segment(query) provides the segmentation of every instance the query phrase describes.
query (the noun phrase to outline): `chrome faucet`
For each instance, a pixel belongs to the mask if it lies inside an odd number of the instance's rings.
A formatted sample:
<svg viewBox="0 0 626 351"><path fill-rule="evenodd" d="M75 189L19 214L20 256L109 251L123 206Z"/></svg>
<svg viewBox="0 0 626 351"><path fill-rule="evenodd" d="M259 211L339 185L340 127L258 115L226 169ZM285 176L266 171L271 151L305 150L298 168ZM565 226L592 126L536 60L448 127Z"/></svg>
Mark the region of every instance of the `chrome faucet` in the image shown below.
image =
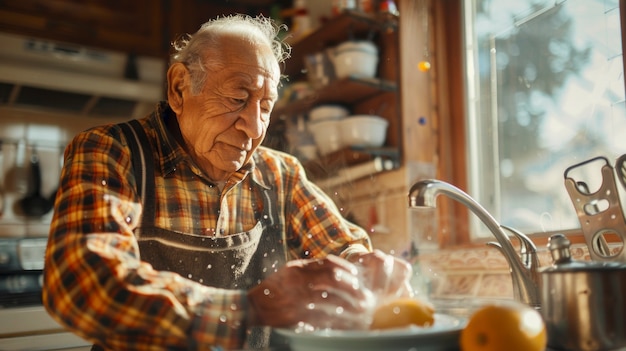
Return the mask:
<svg viewBox="0 0 626 351"><path fill-rule="evenodd" d="M489 242L488 245L495 247L503 254L508 262L512 278L514 296L517 300L535 308L540 308L540 287L541 281L538 270L539 262L534 243L524 234L512 228L499 224L488 211L466 193L460 189L448 183L431 179L416 182L411 188L409 194L409 208L436 207L436 198L439 194L443 194L461 203L474 213L487 227L496 238L498 242ZM520 242L520 254L518 254L504 229L512 233Z"/></svg>

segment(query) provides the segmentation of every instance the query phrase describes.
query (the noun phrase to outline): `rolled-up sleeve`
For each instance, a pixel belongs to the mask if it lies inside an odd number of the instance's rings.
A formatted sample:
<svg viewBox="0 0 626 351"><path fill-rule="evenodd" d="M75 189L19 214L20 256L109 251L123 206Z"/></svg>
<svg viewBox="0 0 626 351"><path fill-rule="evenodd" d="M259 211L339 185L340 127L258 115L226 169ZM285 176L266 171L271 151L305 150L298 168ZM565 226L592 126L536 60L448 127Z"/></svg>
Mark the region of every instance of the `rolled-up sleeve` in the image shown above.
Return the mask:
<svg viewBox="0 0 626 351"><path fill-rule="evenodd" d="M287 167L291 173L288 196L287 217L289 219L287 236L292 256L296 258L317 258L329 255L336 255L344 258L350 254L358 252L368 252L372 250L370 238L364 229L347 220L331 198L315 184L308 179L302 165L296 160L285 158L293 163Z"/></svg>

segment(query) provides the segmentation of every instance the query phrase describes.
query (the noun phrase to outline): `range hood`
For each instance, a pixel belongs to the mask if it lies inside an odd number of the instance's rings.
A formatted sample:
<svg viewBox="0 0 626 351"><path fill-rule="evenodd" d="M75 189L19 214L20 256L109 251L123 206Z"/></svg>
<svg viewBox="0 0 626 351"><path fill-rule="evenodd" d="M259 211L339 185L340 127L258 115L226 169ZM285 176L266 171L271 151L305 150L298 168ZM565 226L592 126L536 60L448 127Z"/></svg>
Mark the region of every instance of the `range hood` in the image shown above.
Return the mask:
<svg viewBox="0 0 626 351"><path fill-rule="evenodd" d="M77 45L21 36L0 32L0 107L31 110L39 112L50 112L91 117L139 118L151 111L157 102L163 98L164 91L165 59L150 57L137 57L126 53L89 48Z"/></svg>

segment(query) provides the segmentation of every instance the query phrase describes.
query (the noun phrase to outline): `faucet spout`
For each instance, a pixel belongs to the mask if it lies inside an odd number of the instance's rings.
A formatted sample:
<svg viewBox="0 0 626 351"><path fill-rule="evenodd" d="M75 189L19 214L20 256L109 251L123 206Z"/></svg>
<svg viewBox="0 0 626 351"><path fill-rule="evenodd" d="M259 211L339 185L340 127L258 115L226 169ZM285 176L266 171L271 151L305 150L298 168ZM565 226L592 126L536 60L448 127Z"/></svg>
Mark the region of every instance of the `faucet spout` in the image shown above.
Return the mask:
<svg viewBox="0 0 626 351"><path fill-rule="evenodd" d="M510 268L515 299L536 308L540 308L540 280L538 272L538 260L534 243L524 234L511 228L500 225L492 215L482 206L465 192L450 184L439 180L429 179L416 182L409 191L409 208L436 207L436 199L438 195L443 194L461 203L476 215L485 225L496 238L497 243L488 243L497 248L505 256ZM521 252L519 256L503 228L508 229L520 242Z"/></svg>

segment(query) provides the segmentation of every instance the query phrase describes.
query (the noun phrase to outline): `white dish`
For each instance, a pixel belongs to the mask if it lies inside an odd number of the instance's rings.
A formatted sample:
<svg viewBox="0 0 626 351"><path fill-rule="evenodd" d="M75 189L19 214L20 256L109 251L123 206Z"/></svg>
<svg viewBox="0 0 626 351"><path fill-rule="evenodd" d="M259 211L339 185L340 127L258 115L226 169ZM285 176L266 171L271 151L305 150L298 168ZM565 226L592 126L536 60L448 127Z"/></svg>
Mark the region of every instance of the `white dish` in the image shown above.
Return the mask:
<svg viewBox="0 0 626 351"><path fill-rule="evenodd" d="M348 350L371 351L403 351L458 350L459 345L458 341L460 332L464 327L467 321L455 317L443 314L435 314L435 322L432 327L422 328L415 326L404 328L381 330L354 331L324 330L312 332L297 332L292 329L275 329L276 333L285 339L291 351L344 351Z"/></svg>
<svg viewBox="0 0 626 351"><path fill-rule="evenodd" d="M313 108L309 112L309 120L312 122L316 122L324 120L335 119L341 119L345 117L349 114L349 110L344 106L329 104L319 105Z"/></svg>
<svg viewBox="0 0 626 351"><path fill-rule="evenodd" d="M387 120L382 117L373 115L352 115L342 120L339 127L342 142L346 145L358 147L380 147L385 143L387 130L389 123Z"/></svg>
<svg viewBox="0 0 626 351"><path fill-rule="evenodd" d="M330 56L334 66L337 79L352 76L370 78L375 76L379 59L377 46L373 42L367 41L348 41L336 46L334 55Z"/></svg>
<svg viewBox="0 0 626 351"><path fill-rule="evenodd" d="M325 155L338 150L344 146L341 139L339 126L341 120L323 120L321 121L308 123L308 128L317 146L320 155Z"/></svg>

